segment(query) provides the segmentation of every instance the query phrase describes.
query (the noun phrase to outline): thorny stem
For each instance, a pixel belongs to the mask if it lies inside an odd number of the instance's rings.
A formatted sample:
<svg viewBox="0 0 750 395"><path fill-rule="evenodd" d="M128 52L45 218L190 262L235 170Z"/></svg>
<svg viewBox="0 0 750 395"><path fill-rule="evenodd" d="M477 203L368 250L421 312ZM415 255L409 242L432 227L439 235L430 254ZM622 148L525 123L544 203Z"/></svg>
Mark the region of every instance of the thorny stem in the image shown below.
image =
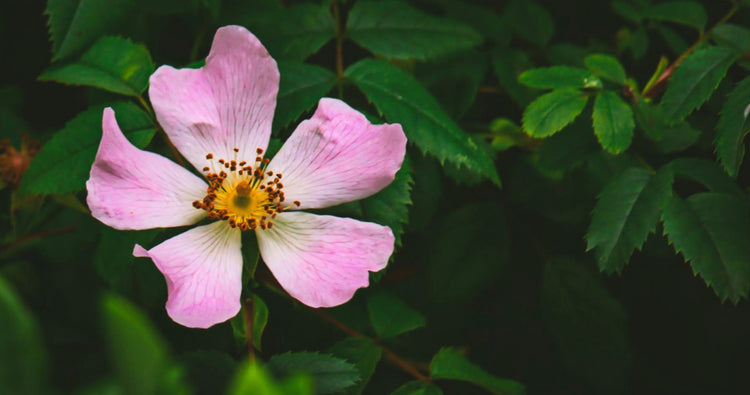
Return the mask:
<svg viewBox="0 0 750 395"><path fill-rule="evenodd" d="M376 345L380 348L387 359L407 373L420 381L431 382L430 378L424 375L408 362L387 348L377 342ZM311 309L314 313L337 328L351 337L360 338L365 337L364 335L348 327L325 312L320 309Z"/></svg>
<svg viewBox="0 0 750 395"><path fill-rule="evenodd" d="M656 81L648 90L643 92L643 97L651 99L655 97L664 91L672 74L681 63L691 54L695 51L698 46L702 43L710 36L714 29L726 23L740 8L739 2L733 2L732 8L714 25L706 31L701 33L700 38L684 52L670 65L663 71Z"/></svg>
<svg viewBox="0 0 750 395"><path fill-rule="evenodd" d="M245 336L247 345L249 362L253 362L255 359L255 351L253 339L253 327L254 305L252 299L248 298L243 304L243 308L246 330Z"/></svg>
<svg viewBox="0 0 750 395"><path fill-rule="evenodd" d="M343 80L344 76L343 61L343 45L344 35L340 13L340 8L337 0L332 0L331 6L333 11L336 27L336 63L337 81L338 95L340 99L343 99Z"/></svg>

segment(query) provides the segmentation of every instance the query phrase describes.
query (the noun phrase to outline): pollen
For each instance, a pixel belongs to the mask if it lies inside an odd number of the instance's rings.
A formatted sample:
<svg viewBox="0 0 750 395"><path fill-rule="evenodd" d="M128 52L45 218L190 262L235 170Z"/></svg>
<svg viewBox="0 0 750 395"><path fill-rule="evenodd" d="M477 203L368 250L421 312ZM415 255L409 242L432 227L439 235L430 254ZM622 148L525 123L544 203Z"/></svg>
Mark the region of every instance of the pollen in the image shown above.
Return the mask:
<svg viewBox="0 0 750 395"><path fill-rule="evenodd" d="M234 148L234 160L229 160L221 158L214 161L214 156L211 152L206 155L209 165L203 168L203 172L209 184L204 199L192 202L193 207L207 211L210 219L222 220L227 221L230 226L242 230L254 230L258 228L264 230L273 228L272 220L280 213L293 206L300 207L300 202L296 201L291 205L283 206L284 198L283 185L280 181L281 174L266 170L269 160L260 156L256 157L254 163L250 165L244 160L238 162L239 149ZM254 154L261 155L263 150L258 148Z"/></svg>

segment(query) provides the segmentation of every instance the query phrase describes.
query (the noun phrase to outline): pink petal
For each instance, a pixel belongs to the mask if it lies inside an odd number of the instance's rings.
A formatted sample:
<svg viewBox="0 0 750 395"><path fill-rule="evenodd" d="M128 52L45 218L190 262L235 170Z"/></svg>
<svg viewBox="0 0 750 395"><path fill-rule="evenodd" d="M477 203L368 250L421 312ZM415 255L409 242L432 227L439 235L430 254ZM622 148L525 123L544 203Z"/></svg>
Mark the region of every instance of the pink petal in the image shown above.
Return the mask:
<svg viewBox="0 0 750 395"><path fill-rule="evenodd" d="M257 38L241 26L227 26L218 29L204 67L197 69L175 69L169 66L161 66L150 78L149 95L158 120L178 150L199 170L208 164L204 156L211 152L217 159L234 159L233 147L240 149L238 159L253 163L257 148L266 149L269 140L279 83L279 74L277 65Z"/></svg>
<svg viewBox="0 0 750 395"><path fill-rule="evenodd" d="M318 107L312 118L301 123L269 164L268 168L283 175L282 181L287 202L300 201L302 208L320 208L360 199L374 194L392 182L404 159L406 139L400 124L373 125L363 115L340 100L325 98L320 100Z"/></svg>
<svg viewBox="0 0 750 395"><path fill-rule="evenodd" d="M242 265L240 230L229 227L225 221L218 221L211 224L197 227L165 241L150 250L146 250L137 244L132 254L137 257L150 257L166 278L168 289L167 312L174 321L184 326L196 328L206 328L234 317L240 310L241 279Z"/></svg>
<svg viewBox="0 0 750 395"><path fill-rule="evenodd" d="M273 228L256 231L261 256L277 280L288 293L306 305L313 307L330 307L342 304L350 300L357 289L368 286L369 271L379 271L385 267L394 248L394 237L390 228L372 223L337 217L317 215L301 212L286 212L279 215L274 221Z"/></svg>
<svg viewBox="0 0 750 395"><path fill-rule="evenodd" d="M198 221L205 216L205 211L196 209L192 205L193 201L202 199L206 192L207 184L198 177L162 156L136 148L125 138L116 121L114 111L109 107L104 110L102 124L103 136L86 185L88 193L87 202L93 216L108 226L123 230L137 230L161 227L169 227L189 225Z"/></svg>

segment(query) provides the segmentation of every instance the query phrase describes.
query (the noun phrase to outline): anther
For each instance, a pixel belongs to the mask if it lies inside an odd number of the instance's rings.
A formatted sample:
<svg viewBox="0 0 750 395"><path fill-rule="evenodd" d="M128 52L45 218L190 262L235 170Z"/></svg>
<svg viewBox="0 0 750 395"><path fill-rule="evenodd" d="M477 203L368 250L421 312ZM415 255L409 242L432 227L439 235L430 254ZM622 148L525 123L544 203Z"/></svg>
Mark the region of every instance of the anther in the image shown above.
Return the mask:
<svg viewBox="0 0 750 395"><path fill-rule="evenodd" d="M264 152L263 149L259 148L257 148L256 152L259 156L260 155Z"/></svg>
<svg viewBox="0 0 750 395"><path fill-rule="evenodd" d="M211 169L210 168L206 166L207 167L203 167L203 171L206 172L207 172Z"/></svg>
<svg viewBox="0 0 750 395"><path fill-rule="evenodd" d="M210 153L206 155L206 159L209 160L213 159L213 155L214 154Z"/></svg>
<svg viewBox="0 0 750 395"><path fill-rule="evenodd" d="M236 153L239 152L239 149L235 147L234 149L233 147L233 151Z"/></svg>
<svg viewBox="0 0 750 395"><path fill-rule="evenodd" d="M292 203L296 206L299 207L301 206L301 202L296 200Z"/></svg>

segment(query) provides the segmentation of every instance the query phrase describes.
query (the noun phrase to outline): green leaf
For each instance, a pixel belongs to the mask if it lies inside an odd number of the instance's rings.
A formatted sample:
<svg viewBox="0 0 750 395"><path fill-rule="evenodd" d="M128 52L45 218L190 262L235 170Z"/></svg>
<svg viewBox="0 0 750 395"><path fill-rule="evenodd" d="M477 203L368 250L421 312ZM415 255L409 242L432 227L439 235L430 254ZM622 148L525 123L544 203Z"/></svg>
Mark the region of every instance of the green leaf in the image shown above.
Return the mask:
<svg viewBox="0 0 750 395"><path fill-rule="evenodd" d="M566 66L551 66L553 67L538 68L525 71L519 77L519 82L531 87L541 89L578 88L585 88L602 89L602 83L600 79L587 70L579 68Z"/></svg>
<svg viewBox="0 0 750 395"><path fill-rule="evenodd" d="M622 305L609 293L593 270L579 262L561 258L554 258L545 266L541 293L541 313L546 329L557 347L563 367L572 375L586 382L591 393L604 394L625 393L628 371L632 360L627 337L626 312Z"/></svg>
<svg viewBox="0 0 750 395"><path fill-rule="evenodd" d="M679 151L687 148L696 142L700 136L701 131L692 127L687 121L680 121L670 125L662 112L662 108L648 103L643 100L639 100L633 107L636 121L638 125L650 139L655 140L660 151L665 152Z"/></svg>
<svg viewBox="0 0 750 395"><path fill-rule="evenodd" d="M181 365L185 367L185 377L187 382L194 391L194 393L201 394L206 394L215 393L226 394L233 372L237 369L238 363L228 354L215 350L199 350L184 353L179 357Z"/></svg>
<svg viewBox="0 0 750 395"><path fill-rule="evenodd" d="M489 57L482 53L473 50L459 53L430 62L418 64L415 73L418 79L436 98L452 119L460 119L470 108L476 99L479 87L487 72L489 64Z"/></svg>
<svg viewBox="0 0 750 395"><path fill-rule="evenodd" d="M400 1L371 1L365 0L356 2L350 11L347 26L348 36L355 42L376 54L388 58L425 60L478 46L482 41L482 37L471 27L447 18L439 18L423 13Z"/></svg>
<svg viewBox="0 0 750 395"><path fill-rule="evenodd" d="M293 353L289 352L283 354L275 355L269 360L268 365L272 372L278 376L284 376L294 373L302 372L308 374L312 377L315 384L316 393L321 394L335 393L343 390L355 384L359 378L357 368L350 363L342 359L334 357L328 354L322 354L315 352L301 352Z"/></svg>
<svg viewBox="0 0 750 395"><path fill-rule="evenodd" d="M350 66L344 74L355 83L388 121L401 123L408 139L425 153L433 155L442 162L448 161L458 166L464 166L470 170L486 177L496 184L500 184L499 176L491 157L480 147L446 115L435 100L413 77L396 67L384 61L369 59L364 59Z"/></svg>
<svg viewBox="0 0 750 395"><path fill-rule="evenodd" d="M510 244L509 233L503 212L497 204L488 201L469 204L446 213L434 226L436 233L429 241L430 249L426 252L425 265L426 274L431 286L432 301L436 303L461 303L477 295L484 289L494 284L503 269L509 254Z"/></svg>
<svg viewBox="0 0 750 395"><path fill-rule="evenodd" d="M626 1L612 1L611 4L612 9L621 17L630 21L639 25L643 17L642 13L634 6L630 3Z"/></svg>
<svg viewBox="0 0 750 395"><path fill-rule="evenodd" d="M470 3L457 0L442 1L446 14L467 24L475 28L483 36L494 41L497 45L504 46L510 42L510 31L507 23L490 9Z"/></svg>
<svg viewBox="0 0 750 395"><path fill-rule="evenodd" d="M119 385L129 394L156 394L167 372L169 362L166 348L163 340L144 315L123 298L111 294L105 296L102 303L104 325L116 378Z"/></svg>
<svg viewBox="0 0 750 395"><path fill-rule="evenodd" d="M20 189L25 192L39 194L60 194L76 192L83 190L98 148L102 134L102 117L104 105L92 106L71 120L44 145L24 176ZM148 114L131 102L118 102L111 105L115 111L118 124L125 135L136 147L143 148L149 143L155 132L155 127Z"/></svg>
<svg viewBox="0 0 750 395"><path fill-rule="evenodd" d="M247 21L248 26L258 37L275 59L301 61L318 51L322 46L335 37L336 25L328 7L310 3L294 5L281 10L262 10L253 13L251 20Z"/></svg>
<svg viewBox="0 0 750 395"><path fill-rule="evenodd" d="M579 165L585 161L591 154L600 150L596 140L592 134L589 128L580 128L573 126L544 140L537 151L536 162L537 166L544 172L553 172L566 171Z"/></svg>
<svg viewBox="0 0 750 395"><path fill-rule="evenodd" d="M394 294L386 292L379 292L370 296L367 301L367 306L371 323L378 338L383 339L392 338L404 333L420 328L426 325L426 319L422 314L410 307Z"/></svg>
<svg viewBox="0 0 750 395"><path fill-rule="evenodd" d="M328 70L317 66L300 63L282 61L278 63L281 78L274 120L275 130L285 127L291 122L297 119L304 112L311 108L332 89L336 82L336 75Z"/></svg>
<svg viewBox="0 0 750 395"><path fill-rule="evenodd" d="M744 138L750 131L750 122L748 122L748 117L750 110L750 77L747 77L739 83L729 95L721 111L719 121L717 125L717 133L715 141L716 153L724 168L730 176L735 177L737 176L745 154Z"/></svg>
<svg viewBox="0 0 750 395"><path fill-rule="evenodd" d="M513 31L522 38L540 47L545 47L552 37L554 33L554 22L552 17L546 9L535 2L528 0L511 0L505 7L504 19L509 23Z"/></svg>
<svg viewBox="0 0 750 395"><path fill-rule="evenodd" d="M739 197L745 195L745 192L737 185L735 181L726 174L717 163L709 160L690 158L678 158L667 164L664 168L672 172L675 177L691 180L697 182L706 187L710 191L735 195Z"/></svg>
<svg viewBox="0 0 750 395"><path fill-rule="evenodd" d="M411 189L413 182L411 175L411 167L407 156L406 156L400 170L396 173L394 181L384 189L372 196L360 201L363 219L390 227L396 239L397 246L401 244L401 237L404 231L404 225L408 223L409 215L409 206L412 204L411 199Z"/></svg>
<svg viewBox="0 0 750 395"><path fill-rule="evenodd" d="M623 101L617 93L613 91L605 91L596 96L594 105L592 118L595 133L602 147L611 153L618 154L625 151L630 145L633 138L633 131L635 124L633 117L633 113L629 105Z"/></svg>
<svg viewBox="0 0 750 395"><path fill-rule="evenodd" d="M493 53L492 63L495 74L500 84L514 101L522 107L526 107L534 98L536 94L532 89L521 84L518 80L522 72L534 66L526 53L522 51L514 49L496 49Z"/></svg>
<svg viewBox="0 0 750 395"><path fill-rule="evenodd" d="M660 104L662 110L667 120L673 122L681 121L694 110L702 105L711 95L725 75L728 69L737 57L737 52L733 49L721 47L710 47L697 50L683 61L671 77L670 82Z"/></svg>
<svg viewBox="0 0 750 395"><path fill-rule="evenodd" d="M645 12L645 17L655 20L671 22L677 23L696 28L702 31L704 29L708 19L705 8L699 2L691 1L669 1L652 4Z"/></svg>
<svg viewBox="0 0 750 395"><path fill-rule="evenodd" d="M303 375L296 375L289 377L282 382L277 382L265 368L257 363L246 363L238 369L228 391L229 395L246 395L250 394L267 395L312 395L319 392L314 391L314 384L310 377Z"/></svg>
<svg viewBox="0 0 750 395"><path fill-rule="evenodd" d="M362 337L358 338L349 337L337 342L329 351L334 356L345 359L356 366L360 378L354 386L348 388L341 393L343 395L358 395L363 391L372 376L381 357L382 352L372 339Z"/></svg>
<svg viewBox="0 0 750 395"><path fill-rule="evenodd" d="M750 51L750 29L741 26L728 23L724 23L715 27L711 32L711 38L720 46L730 47L735 49L739 52L744 53Z"/></svg>
<svg viewBox="0 0 750 395"><path fill-rule="evenodd" d="M444 347L436 354L430 364L431 377L434 379L448 379L466 381L477 385L485 389L494 394L506 395L521 394L525 394L525 388L522 384L512 380L497 377L486 372L485 370L471 362L454 348L448 347Z"/></svg>
<svg viewBox="0 0 750 395"><path fill-rule="evenodd" d="M608 273L621 271L635 249L640 249L650 233L654 231L658 222L660 211L665 201L672 193L672 179L670 171L661 171L655 174L640 168L630 168L606 186L599 197L593 212L592 220L586 235L587 243L587 250L595 249L599 269Z"/></svg>
<svg viewBox="0 0 750 395"><path fill-rule="evenodd" d="M45 12L49 17L48 25L52 44L53 61L63 59L83 50L104 35L115 32L122 23L127 20L134 8L134 3L130 0L113 0L103 3L97 0L49 0Z"/></svg>
<svg viewBox="0 0 750 395"><path fill-rule="evenodd" d="M632 34L629 38L629 46L634 59L638 60L642 58L646 53L648 49L650 42L649 36L647 32L645 27L639 26Z"/></svg>
<svg viewBox="0 0 750 395"><path fill-rule="evenodd" d="M421 381L413 381L405 384L395 390L391 395L443 395L442 390L434 384L428 383Z"/></svg>
<svg viewBox="0 0 750 395"><path fill-rule="evenodd" d="M588 100L588 96L576 90L570 89L563 89L551 92L541 96L534 100L526 109L523 114L522 124L525 132L531 136L540 138L549 136L559 131L574 120L583 110Z"/></svg>
<svg viewBox="0 0 750 395"><path fill-rule="evenodd" d="M161 230L129 231L120 231L105 227L101 231L101 238L94 255L94 265L98 273L110 287L118 292L128 296L134 295L134 283L137 279L135 268L136 258L131 255L135 244L145 245L154 240Z"/></svg>
<svg viewBox="0 0 750 395"><path fill-rule="evenodd" d="M585 65L592 71L603 78L621 85L626 85L627 79L625 71L618 59L610 55L602 54L594 54L586 57L584 60Z"/></svg>
<svg viewBox="0 0 750 395"><path fill-rule="evenodd" d="M253 310L252 325L253 323L252 332L252 339L254 347L258 350L262 350L262 336L268 321L269 311L266 304L257 294L253 294L251 298L252 302Z"/></svg>
<svg viewBox="0 0 750 395"><path fill-rule="evenodd" d="M39 79L43 81L55 81L67 84L91 86L117 93L137 97L146 90L149 77L154 71L154 66L149 53L145 46L140 44L135 44L128 40L120 37L104 37L99 40L78 59L68 64L50 67L41 74Z"/></svg>
<svg viewBox="0 0 750 395"><path fill-rule="evenodd" d="M46 357L40 330L32 315L26 308L6 280L0 277L0 316L3 322L0 326L0 371L0 393L9 394L40 394L50 392L45 388L47 377Z"/></svg>
<svg viewBox="0 0 750 395"><path fill-rule="evenodd" d="M690 263L695 274L701 276L709 286L713 288L721 301L729 299L736 304L742 298L747 298L750 281L750 238L750 206L746 200L732 195L717 193L702 193L691 196L685 201L673 196L666 204L662 217L664 224L664 233L677 252L681 253Z"/></svg>

